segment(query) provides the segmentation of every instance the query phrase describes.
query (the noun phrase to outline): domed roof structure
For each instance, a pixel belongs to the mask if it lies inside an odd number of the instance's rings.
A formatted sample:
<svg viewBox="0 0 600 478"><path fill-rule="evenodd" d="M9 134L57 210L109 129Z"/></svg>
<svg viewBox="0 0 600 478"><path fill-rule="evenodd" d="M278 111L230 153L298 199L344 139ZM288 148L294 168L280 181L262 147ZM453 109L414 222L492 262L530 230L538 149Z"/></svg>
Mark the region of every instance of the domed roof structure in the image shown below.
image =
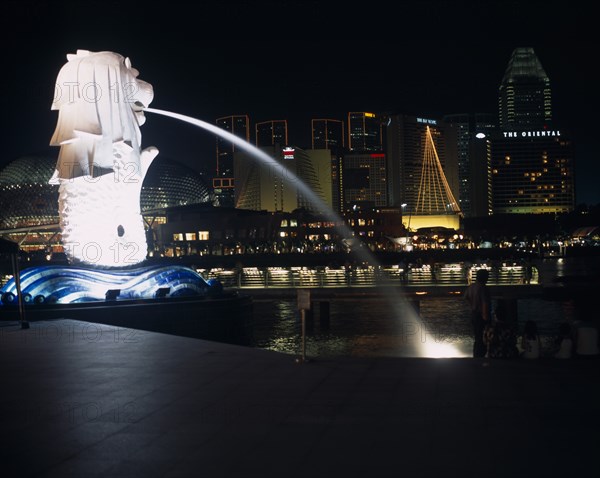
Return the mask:
<svg viewBox="0 0 600 478"><path fill-rule="evenodd" d="M10 163L0 171L0 229L7 229L19 227L50 224L58 222L58 186L47 184L54 171L56 159L48 157L25 156Z"/></svg>
<svg viewBox="0 0 600 478"><path fill-rule="evenodd" d="M0 229L7 229L58 223L58 186L48 184L56 164L56 158L41 156L25 156L10 163L0 170ZM167 207L210 202L210 194L205 182L199 173L182 164L159 156L152 163L143 182L140 203L142 212Z"/></svg>
<svg viewBox="0 0 600 478"><path fill-rule="evenodd" d="M202 176L194 170L178 162L162 159L158 156L152 163L142 185L141 200L140 204L142 212L169 207L193 204L205 203L210 201L210 193Z"/></svg>

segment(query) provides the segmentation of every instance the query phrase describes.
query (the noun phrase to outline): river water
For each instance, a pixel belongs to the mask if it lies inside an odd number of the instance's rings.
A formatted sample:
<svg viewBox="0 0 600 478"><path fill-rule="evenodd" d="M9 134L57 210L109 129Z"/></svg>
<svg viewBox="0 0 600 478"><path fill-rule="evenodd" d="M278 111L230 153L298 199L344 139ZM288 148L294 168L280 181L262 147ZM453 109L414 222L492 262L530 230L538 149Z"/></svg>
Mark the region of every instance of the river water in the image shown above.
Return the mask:
<svg viewBox="0 0 600 478"><path fill-rule="evenodd" d="M394 307L393 298L387 300L361 296L356 298L335 298L329 301L329 321L321 321L319 306L315 308L313 320L307 321L305 345L306 357L310 359L341 356L374 357L471 357L473 341L471 333L470 315L467 304L461 296L449 297L433 297L421 300L418 309L419 322L414 322ZM254 303L252 346L295 355L302 354L301 318L295 299L265 300L255 298ZM530 319L536 320L542 337L543 351L550 354L552 340L562 321L573 321L574 309L571 302L531 298L518 300L518 333L522 331L524 322ZM600 258L578 258L547 259L537 264L541 283L550 284L556 276L579 275L590 276L599 272Z"/></svg>

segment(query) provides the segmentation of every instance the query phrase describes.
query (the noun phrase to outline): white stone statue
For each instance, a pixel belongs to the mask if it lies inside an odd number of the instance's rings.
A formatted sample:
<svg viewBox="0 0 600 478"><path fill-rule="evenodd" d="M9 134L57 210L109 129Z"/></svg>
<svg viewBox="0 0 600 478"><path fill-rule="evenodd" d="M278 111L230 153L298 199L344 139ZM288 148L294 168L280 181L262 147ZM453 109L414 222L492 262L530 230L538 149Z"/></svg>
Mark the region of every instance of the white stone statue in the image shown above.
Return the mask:
<svg viewBox="0 0 600 478"><path fill-rule="evenodd" d="M141 150L141 136L140 127L145 121L143 110L153 100L153 90L151 85L137 78L139 72L132 67L129 59L112 52L92 52L78 49L77 54L67 54L68 62L62 67L58 75L52 109L59 111L58 122L50 144L60 148L56 170L49 183L59 185L59 211L63 245L70 263L110 267L122 267L136 264L146 259L147 247L144 224L140 211L140 194L144 177L158 150L152 147Z"/></svg>

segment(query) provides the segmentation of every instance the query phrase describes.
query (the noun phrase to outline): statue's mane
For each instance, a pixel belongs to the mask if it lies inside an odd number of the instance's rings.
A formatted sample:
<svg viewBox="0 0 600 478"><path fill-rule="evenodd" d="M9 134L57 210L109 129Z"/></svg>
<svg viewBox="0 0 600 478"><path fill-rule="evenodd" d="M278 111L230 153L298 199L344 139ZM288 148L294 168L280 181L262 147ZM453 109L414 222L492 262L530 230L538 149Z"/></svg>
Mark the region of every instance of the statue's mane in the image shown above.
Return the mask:
<svg viewBox="0 0 600 478"><path fill-rule="evenodd" d="M113 170L115 151L120 155L125 151L130 153L130 161L138 161L141 144L141 135L139 127L144 121L143 109L151 102L153 94L151 85L138 79L138 71L132 67L129 59L112 52L92 52L80 49L76 54L67 55L68 62L62 67L57 77L55 95L51 109L59 111L58 121L50 145L61 146L57 166L51 182L56 182L60 179L69 179L80 176L96 176Z"/></svg>

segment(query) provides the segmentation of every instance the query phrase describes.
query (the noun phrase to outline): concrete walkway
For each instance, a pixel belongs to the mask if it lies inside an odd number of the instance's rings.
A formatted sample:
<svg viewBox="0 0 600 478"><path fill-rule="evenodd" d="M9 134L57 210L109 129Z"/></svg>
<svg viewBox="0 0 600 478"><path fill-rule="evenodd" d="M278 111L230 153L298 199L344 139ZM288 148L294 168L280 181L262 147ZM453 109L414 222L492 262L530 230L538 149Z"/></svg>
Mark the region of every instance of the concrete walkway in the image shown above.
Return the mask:
<svg viewBox="0 0 600 478"><path fill-rule="evenodd" d="M69 320L33 322L27 331L12 323L0 323L0 420L3 444L0 449L0 473L3 478L14 477L273 477L576 477L599 476L600 395L599 360L486 361L481 359L339 358L297 364L290 355L201 340Z"/></svg>

